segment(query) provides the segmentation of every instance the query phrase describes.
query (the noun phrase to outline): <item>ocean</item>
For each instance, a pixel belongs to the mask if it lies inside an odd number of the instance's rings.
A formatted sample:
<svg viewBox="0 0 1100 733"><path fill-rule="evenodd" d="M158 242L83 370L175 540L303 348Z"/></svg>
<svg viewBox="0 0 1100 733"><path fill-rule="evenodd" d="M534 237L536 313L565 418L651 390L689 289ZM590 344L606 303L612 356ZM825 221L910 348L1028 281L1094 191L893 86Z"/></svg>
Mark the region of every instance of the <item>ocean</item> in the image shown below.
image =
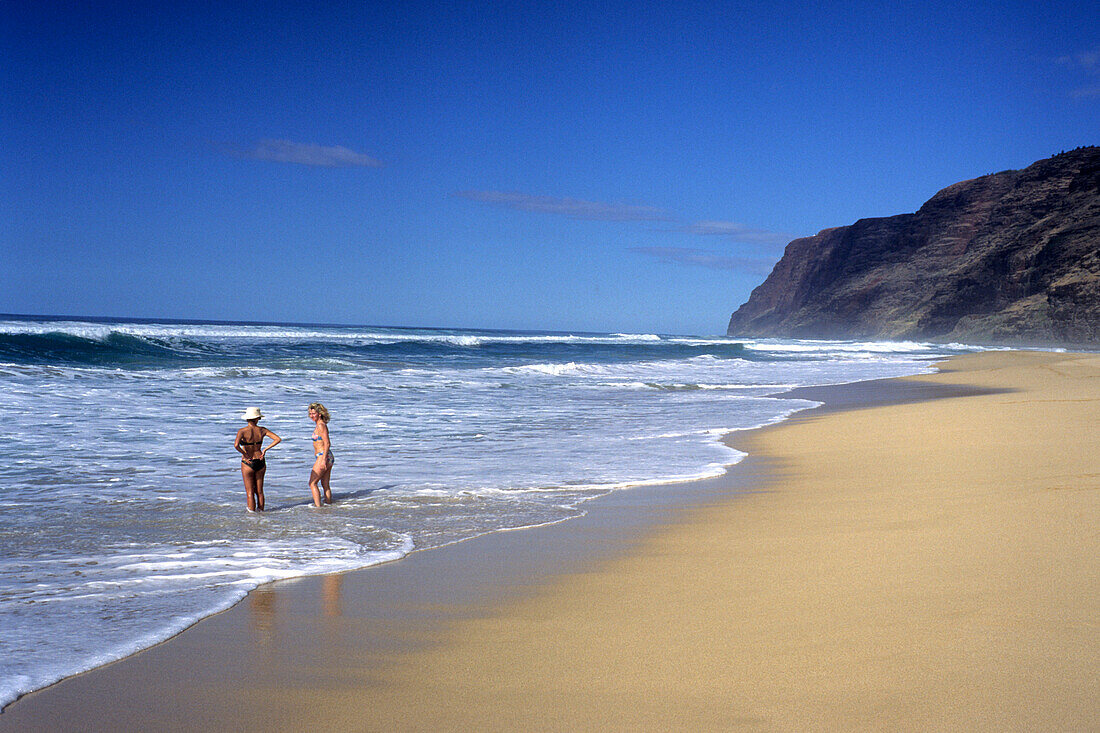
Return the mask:
<svg viewBox="0 0 1100 733"><path fill-rule="evenodd" d="M717 475L743 456L720 443L723 434L773 423L816 403L782 397L786 389L929 372L934 359L978 349L960 344L740 339L652 334L609 334L288 324L0 317L0 678L0 707L28 692L155 644L240 600L249 590L271 580L361 568L496 530L542 525L579 516L590 498L644 484L683 481ZM239 457L232 444L246 406L261 407L265 426L284 439L268 456L265 513L246 513ZM331 410L334 506L315 509L307 483L313 456L307 404L319 400Z"/></svg>

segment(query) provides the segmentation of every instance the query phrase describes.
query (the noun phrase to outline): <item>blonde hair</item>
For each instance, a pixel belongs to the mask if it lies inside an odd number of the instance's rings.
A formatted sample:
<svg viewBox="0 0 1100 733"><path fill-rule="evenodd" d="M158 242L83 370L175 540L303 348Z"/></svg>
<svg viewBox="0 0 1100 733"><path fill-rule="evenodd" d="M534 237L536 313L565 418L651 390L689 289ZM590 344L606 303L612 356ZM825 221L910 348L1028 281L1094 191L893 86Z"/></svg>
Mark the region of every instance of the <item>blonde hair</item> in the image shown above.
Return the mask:
<svg viewBox="0 0 1100 733"><path fill-rule="evenodd" d="M327 408L322 404L318 402L309 403L308 409L317 412L321 420L327 424L330 419L330 414Z"/></svg>

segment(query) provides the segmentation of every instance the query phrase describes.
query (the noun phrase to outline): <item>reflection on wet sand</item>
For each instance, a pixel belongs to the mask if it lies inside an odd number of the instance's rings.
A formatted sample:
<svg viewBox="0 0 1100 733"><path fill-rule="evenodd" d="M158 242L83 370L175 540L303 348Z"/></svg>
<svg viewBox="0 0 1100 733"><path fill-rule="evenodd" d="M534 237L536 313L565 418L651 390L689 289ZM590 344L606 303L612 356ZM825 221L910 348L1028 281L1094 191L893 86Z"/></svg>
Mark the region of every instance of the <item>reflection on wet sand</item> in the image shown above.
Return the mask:
<svg viewBox="0 0 1100 733"><path fill-rule="evenodd" d="M247 604L249 611L250 626L258 641L265 646L270 645L276 635L276 604L277 592L272 584L253 590L247 597ZM323 575L319 580L320 584L320 613L327 618L336 618L342 616L342 585L344 577L342 574Z"/></svg>
<svg viewBox="0 0 1100 733"><path fill-rule="evenodd" d="M322 577L322 612L327 617L337 617L341 615L341 589L344 576L341 574L332 574Z"/></svg>
<svg viewBox="0 0 1100 733"><path fill-rule="evenodd" d="M249 615L252 628L261 642L267 644L272 640L275 632L275 614L276 594L272 586L262 586L249 593L248 598Z"/></svg>

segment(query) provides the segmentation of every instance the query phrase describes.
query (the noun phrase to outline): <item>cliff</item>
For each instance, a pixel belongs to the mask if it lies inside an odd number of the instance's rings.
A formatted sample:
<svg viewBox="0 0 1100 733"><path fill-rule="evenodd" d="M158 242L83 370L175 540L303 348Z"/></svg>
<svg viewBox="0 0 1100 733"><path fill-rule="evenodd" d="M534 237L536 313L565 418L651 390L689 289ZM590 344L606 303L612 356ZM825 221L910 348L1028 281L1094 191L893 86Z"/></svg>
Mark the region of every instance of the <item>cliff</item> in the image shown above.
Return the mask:
<svg viewBox="0 0 1100 733"><path fill-rule="evenodd" d="M915 213L867 219L790 242L770 275L732 316L728 330L730 336L915 339L993 343L1100 344L1100 147L1085 147L1040 161L1021 171L1006 171L954 184L936 194Z"/></svg>

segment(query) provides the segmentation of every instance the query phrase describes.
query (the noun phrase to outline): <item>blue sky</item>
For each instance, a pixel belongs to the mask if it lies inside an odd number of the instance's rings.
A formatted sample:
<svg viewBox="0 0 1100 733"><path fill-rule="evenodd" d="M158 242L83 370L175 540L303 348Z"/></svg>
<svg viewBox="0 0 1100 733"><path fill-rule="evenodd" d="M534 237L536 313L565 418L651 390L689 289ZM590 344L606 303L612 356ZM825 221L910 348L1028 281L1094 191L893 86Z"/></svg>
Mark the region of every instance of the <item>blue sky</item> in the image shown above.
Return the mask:
<svg viewBox="0 0 1100 733"><path fill-rule="evenodd" d="M1075 2L709 3L64 3L14 1L0 7L0 312L467 327L720 334L730 314L766 276L788 240L862 218L912 212L943 186L1100 141L1100 4Z"/></svg>

